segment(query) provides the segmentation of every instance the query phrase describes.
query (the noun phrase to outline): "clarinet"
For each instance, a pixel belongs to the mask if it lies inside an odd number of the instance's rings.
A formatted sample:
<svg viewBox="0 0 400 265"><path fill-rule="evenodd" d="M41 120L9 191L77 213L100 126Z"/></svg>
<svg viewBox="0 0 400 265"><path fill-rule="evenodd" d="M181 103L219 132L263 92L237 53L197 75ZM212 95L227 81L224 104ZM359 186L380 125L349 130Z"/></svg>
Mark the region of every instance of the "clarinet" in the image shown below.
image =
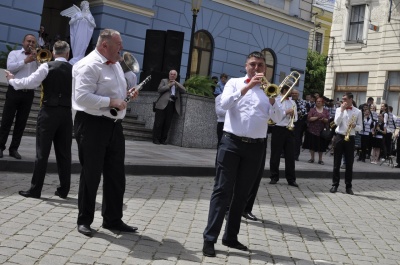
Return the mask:
<svg viewBox="0 0 400 265"><path fill-rule="evenodd" d="M134 88L139 91L140 91L146 83L148 83L151 79L151 75L148 76L144 79L146 80L144 80L136 87ZM119 109L115 107L110 109L110 112L112 116L117 116ZM129 95L123 100L128 103L129 102L130 102L131 95Z"/></svg>

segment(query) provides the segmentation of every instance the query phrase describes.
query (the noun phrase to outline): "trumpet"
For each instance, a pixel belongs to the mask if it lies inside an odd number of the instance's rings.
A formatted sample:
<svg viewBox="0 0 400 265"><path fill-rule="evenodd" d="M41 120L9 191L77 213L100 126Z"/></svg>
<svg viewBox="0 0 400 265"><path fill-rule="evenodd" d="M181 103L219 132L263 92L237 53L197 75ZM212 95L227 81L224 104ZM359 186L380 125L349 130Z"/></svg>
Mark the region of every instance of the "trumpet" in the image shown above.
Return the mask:
<svg viewBox="0 0 400 265"><path fill-rule="evenodd" d="M352 129L357 117L355 116L357 115L353 115L349 123L348 124L348 125L344 139L345 141L349 141L350 139L350 134Z"/></svg>
<svg viewBox="0 0 400 265"><path fill-rule="evenodd" d="M140 91L147 82L151 80L151 75L147 76L145 80L143 80L138 86L137 85L135 89L139 91ZM110 114L113 116L117 116L118 114L119 109L115 107L110 109ZM130 98L131 96L129 95L123 100L128 103L129 101L130 103Z"/></svg>
<svg viewBox="0 0 400 265"><path fill-rule="evenodd" d="M333 129L336 125L334 121L331 121L330 124L330 128Z"/></svg>
<svg viewBox="0 0 400 265"><path fill-rule="evenodd" d="M295 110L296 112L296 107L294 104L293 108L293 112L294 110L292 117L291 115L289 123L286 128L291 131L293 131L295 126L294 125L295 112L294 114Z"/></svg>

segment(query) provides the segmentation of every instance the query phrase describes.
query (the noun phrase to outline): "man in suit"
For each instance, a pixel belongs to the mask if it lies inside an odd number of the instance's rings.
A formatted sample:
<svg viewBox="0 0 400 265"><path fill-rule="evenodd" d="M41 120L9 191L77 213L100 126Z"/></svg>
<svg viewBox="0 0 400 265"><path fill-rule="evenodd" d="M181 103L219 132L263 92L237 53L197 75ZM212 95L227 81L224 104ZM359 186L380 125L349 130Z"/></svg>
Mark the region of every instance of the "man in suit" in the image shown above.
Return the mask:
<svg viewBox="0 0 400 265"><path fill-rule="evenodd" d="M68 62L70 47L65 41L57 41L54 46L53 51L55 61L42 64L35 72L28 77L20 79L14 79L14 75L6 70L6 76L10 83L17 91L22 88L27 89L33 89L37 87L42 83L42 89L41 108L37 117L36 136L36 155L35 166L31 182L31 186L29 190L19 192L20 195L25 197L40 198L46 172L48 159L53 141L55 151L58 169L60 184L55 193L58 197L66 198L70 190L71 168L72 119L71 106L72 66Z"/></svg>
<svg viewBox="0 0 400 265"><path fill-rule="evenodd" d="M15 117L12 140L9 149L9 155L17 159L21 159L21 156L18 152L18 150L21 140L29 115L34 96L34 91L30 89L24 89L16 90L9 84L6 96L6 100L3 108L0 131L0 158L3 158L3 152L6 148L5 144L6 144L14 118ZM17 78L27 77L38 69L38 65L36 58L36 53L35 49L36 45L36 39L32 34L28 34L23 38L22 49L11 51L8 56L7 61L7 69Z"/></svg>
<svg viewBox="0 0 400 265"><path fill-rule="evenodd" d="M158 88L158 92L160 95L155 107L156 108L154 125L153 130L153 144L167 144L166 142L174 113L175 111L179 116L181 112L181 94L186 92L185 88L180 83L176 81L178 74L176 70L170 70L168 79L162 79Z"/></svg>

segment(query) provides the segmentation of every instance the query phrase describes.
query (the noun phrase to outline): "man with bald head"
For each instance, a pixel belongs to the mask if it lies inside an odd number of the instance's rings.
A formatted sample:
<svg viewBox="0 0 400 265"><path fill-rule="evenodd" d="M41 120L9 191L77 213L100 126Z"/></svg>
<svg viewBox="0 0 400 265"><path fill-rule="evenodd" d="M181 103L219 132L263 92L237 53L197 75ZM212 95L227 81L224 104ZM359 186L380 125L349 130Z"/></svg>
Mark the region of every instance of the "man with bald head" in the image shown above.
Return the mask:
<svg viewBox="0 0 400 265"><path fill-rule="evenodd" d="M167 139L169 130L171 125L173 116L175 112L180 116L181 108L181 94L186 92L185 88L180 83L176 81L178 74L176 70L170 70L168 79L162 79L158 88L159 98L155 106L156 111L155 114L155 118L153 130L153 144L166 144Z"/></svg>

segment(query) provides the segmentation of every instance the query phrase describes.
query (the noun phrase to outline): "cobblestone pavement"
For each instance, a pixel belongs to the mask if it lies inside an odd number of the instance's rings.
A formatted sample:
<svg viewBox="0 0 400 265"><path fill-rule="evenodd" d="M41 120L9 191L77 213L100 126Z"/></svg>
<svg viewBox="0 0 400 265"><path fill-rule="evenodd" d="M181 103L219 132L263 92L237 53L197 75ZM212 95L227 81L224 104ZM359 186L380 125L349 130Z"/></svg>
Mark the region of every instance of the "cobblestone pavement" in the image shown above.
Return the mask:
<svg viewBox="0 0 400 265"><path fill-rule="evenodd" d="M300 188L289 187L286 183L271 185L263 179L253 213L264 221L257 222L242 220L239 240L250 248L250 253L224 247L219 240L216 246L217 258L207 258L202 255L202 233L206 224L209 201L213 183L213 177L127 176L127 183L124 206L124 222L140 227L137 234L117 233L101 228L101 188L97 200L97 211L92 228L97 231L91 239L78 233L76 228L78 175L73 175L72 189L69 197L65 200L53 195L58 181L56 174L47 174L41 200L18 196L18 191L29 187L31 174L0 172L0 264L113 264L241 264L400 264L399 204L400 184L397 180L354 180L355 196L345 195L343 185L336 194L329 193L331 179L299 179Z"/></svg>

